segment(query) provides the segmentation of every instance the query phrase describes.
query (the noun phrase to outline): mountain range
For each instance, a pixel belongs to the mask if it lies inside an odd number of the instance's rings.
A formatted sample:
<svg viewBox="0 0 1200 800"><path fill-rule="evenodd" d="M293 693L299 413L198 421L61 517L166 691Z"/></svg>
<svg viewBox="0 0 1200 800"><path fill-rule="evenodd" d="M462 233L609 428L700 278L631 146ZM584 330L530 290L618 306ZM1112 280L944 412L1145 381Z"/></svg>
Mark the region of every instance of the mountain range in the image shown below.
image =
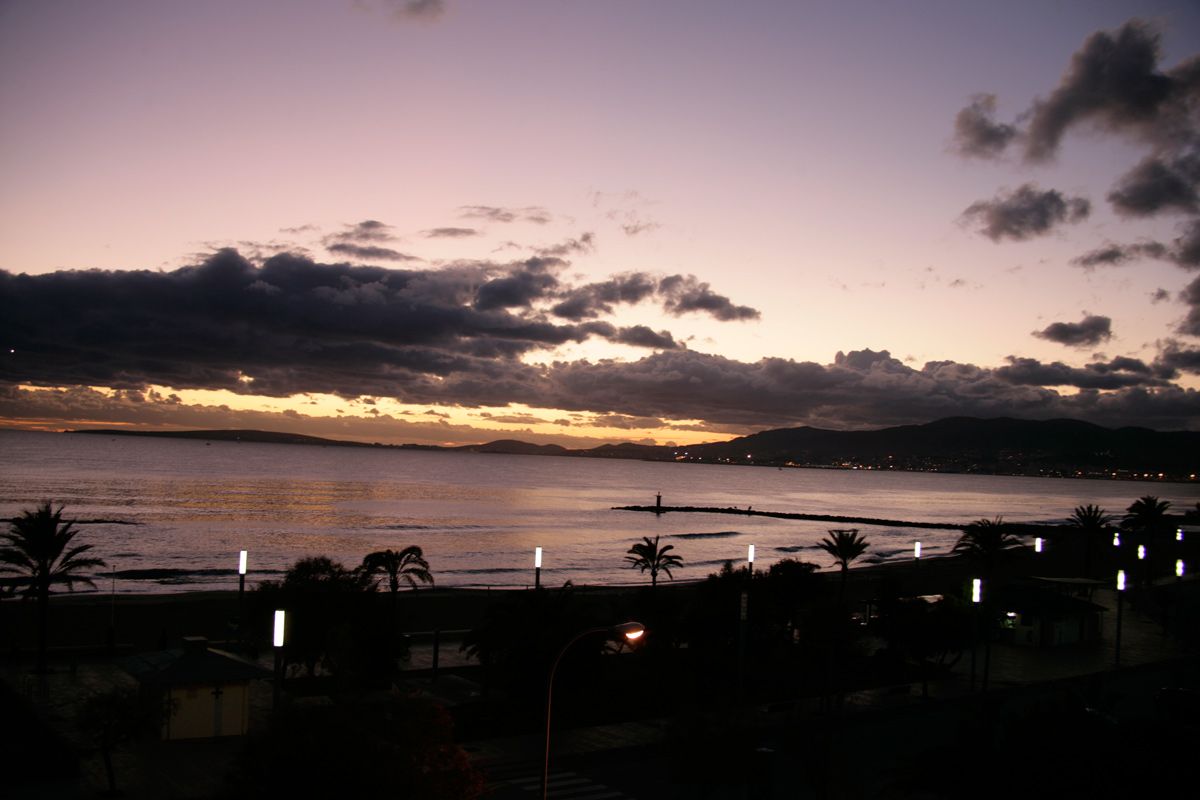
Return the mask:
<svg viewBox="0 0 1200 800"><path fill-rule="evenodd" d="M81 430L84 434L128 435L335 446L376 447L467 452L607 458L771 466L956 472L1077 477L1129 477L1193 480L1200 471L1200 431L1161 432L1135 426L1113 429L1069 419L1038 421L1004 418L986 419L955 417L928 423L862 431L838 431L807 427L768 430L726 441L679 447L625 443L580 450L508 440L456 447L369 444L281 432L248 430L167 431Z"/></svg>

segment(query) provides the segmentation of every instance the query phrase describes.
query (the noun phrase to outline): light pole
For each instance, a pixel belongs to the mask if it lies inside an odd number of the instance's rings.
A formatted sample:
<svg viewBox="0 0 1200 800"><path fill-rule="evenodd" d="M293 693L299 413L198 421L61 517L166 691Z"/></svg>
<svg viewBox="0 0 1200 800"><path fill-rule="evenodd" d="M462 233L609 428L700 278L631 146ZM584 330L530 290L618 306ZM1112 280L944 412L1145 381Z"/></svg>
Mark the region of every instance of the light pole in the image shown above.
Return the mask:
<svg viewBox="0 0 1200 800"><path fill-rule="evenodd" d="M1034 552L1039 554L1043 552L1044 541L1042 537L1035 537L1034 548Z"/></svg>
<svg viewBox="0 0 1200 800"><path fill-rule="evenodd" d="M973 578L972 584L973 634L973 639L971 655L971 667L970 688L973 693L976 687L977 663L977 651L979 632L979 605L981 600L982 586L982 580L978 578Z"/></svg>
<svg viewBox="0 0 1200 800"><path fill-rule="evenodd" d="M1123 597L1126 587L1126 575L1124 569L1118 569L1116 579L1117 601L1117 613L1114 658L1114 668L1120 668L1120 657L1122 626Z"/></svg>
<svg viewBox="0 0 1200 800"><path fill-rule="evenodd" d="M241 550L239 554L238 570L239 576L238 609L238 636L240 641L244 640L244 599L245 581L247 570L247 558L248 554L246 550Z"/></svg>
<svg viewBox="0 0 1200 800"><path fill-rule="evenodd" d="M542 547L538 545L535 549L535 590L540 588L540 576L542 564Z"/></svg>
<svg viewBox="0 0 1200 800"><path fill-rule="evenodd" d="M548 778L551 738L552 705L554 681L559 663L563 656L570 647L586 637L598 634L606 634L608 637L632 643L641 639L645 632L645 626L638 622L631 621L608 627L590 628L579 633L565 644L558 652L553 662L548 681L546 713L544 760L542 780L541 784L543 800L548 797Z"/></svg>
<svg viewBox="0 0 1200 800"><path fill-rule="evenodd" d="M283 649L285 638L285 610L277 609L274 613L273 642L274 654L274 682L273 707L278 709L281 694L283 674Z"/></svg>

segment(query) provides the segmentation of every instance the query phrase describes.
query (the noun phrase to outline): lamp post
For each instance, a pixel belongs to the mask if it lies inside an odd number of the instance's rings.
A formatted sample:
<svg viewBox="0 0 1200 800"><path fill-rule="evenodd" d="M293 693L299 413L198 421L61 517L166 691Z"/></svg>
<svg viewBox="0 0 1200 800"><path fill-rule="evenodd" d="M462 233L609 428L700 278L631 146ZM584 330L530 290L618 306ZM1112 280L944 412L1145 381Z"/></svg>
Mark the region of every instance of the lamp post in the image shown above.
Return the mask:
<svg viewBox="0 0 1200 800"><path fill-rule="evenodd" d="M749 575L753 575L755 556L755 544L748 544L748 553L747 558Z"/></svg>
<svg viewBox="0 0 1200 800"><path fill-rule="evenodd" d="M922 551L922 542L918 540L914 542L913 553L915 562L920 562Z"/></svg>
<svg viewBox="0 0 1200 800"><path fill-rule="evenodd" d="M248 554L246 550L240 550L239 555L238 569L239 577L238 608L238 615L237 619L239 640L244 639L244 599L245 581L247 570L247 558Z"/></svg>
<svg viewBox="0 0 1200 800"><path fill-rule="evenodd" d="M630 621L609 627L596 627L582 631L566 643L558 652L553 662L548 681L546 712L544 760L541 786L543 800L548 797L548 776L551 740L552 705L554 682L558 666L563 656L570 647L586 637L598 634L605 634L609 637L623 641L633 643L641 639L645 632L645 626L638 622Z"/></svg>
<svg viewBox="0 0 1200 800"><path fill-rule="evenodd" d="M283 649L285 638L285 610L277 609L274 613L273 639L274 657L274 682L273 707L278 709L282 689L283 669Z"/></svg>
<svg viewBox="0 0 1200 800"><path fill-rule="evenodd" d="M1043 552L1044 542L1043 537L1035 537L1034 546L1034 551L1039 554Z"/></svg>
<svg viewBox="0 0 1200 800"><path fill-rule="evenodd" d="M981 600L982 586L982 580L975 577L972 581L972 595L971 599L973 612L973 641L971 655L971 667L970 688L973 693L976 686L977 664L977 649L979 633L979 605Z"/></svg>
<svg viewBox="0 0 1200 800"><path fill-rule="evenodd" d="M538 545L535 549L535 590L540 588L540 576L542 564L542 547Z"/></svg>
<svg viewBox="0 0 1200 800"><path fill-rule="evenodd" d="M1116 579L1117 601L1117 613L1114 658L1114 668L1120 668L1120 657L1122 625L1123 598L1126 587L1126 575L1124 569L1118 569Z"/></svg>
<svg viewBox="0 0 1200 800"><path fill-rule="evenodd" d="M1177 580L1181 580L1185 573L1185 562L1181 559L1176 559L1175 564L1175 575Z"/></svg>

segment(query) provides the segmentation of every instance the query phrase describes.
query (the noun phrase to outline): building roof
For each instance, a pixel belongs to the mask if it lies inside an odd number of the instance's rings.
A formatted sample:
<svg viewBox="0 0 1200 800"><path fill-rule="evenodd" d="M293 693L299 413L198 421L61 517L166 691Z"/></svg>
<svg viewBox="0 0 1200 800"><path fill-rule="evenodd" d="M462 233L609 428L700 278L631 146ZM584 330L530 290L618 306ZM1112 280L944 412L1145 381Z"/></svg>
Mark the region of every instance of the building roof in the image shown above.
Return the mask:
<svg viewBox="0 0 1200 800"><path fill-rule="evenodd" d="M143 684L170 686L245 682L254 679L270 677L272 672L250 661L225 651L210 648L203 637L185 637L182 647L144 653L121 659L120 667Z"/></svg>

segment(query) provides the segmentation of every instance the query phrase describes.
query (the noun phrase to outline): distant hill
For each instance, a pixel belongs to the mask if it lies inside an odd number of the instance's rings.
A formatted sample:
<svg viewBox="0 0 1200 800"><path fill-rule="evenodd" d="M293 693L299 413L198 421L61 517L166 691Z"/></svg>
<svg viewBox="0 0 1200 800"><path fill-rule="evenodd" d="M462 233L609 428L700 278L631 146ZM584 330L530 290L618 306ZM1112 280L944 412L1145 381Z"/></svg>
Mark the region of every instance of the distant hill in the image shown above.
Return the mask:
<svg viewBox="0 0 1200 800"><path fill-rule="evenodd" d="M908 425L869 431L837 431L806 427L769 430L726 441L679 447L656 446L627 443L605 445L585 450L507 440L450 448L410 444L394 446L345 441L281 432L248 430L176 431L83 430L76 433L184 438L211 440L363 447L385 447L493 454L543 455L781 466L959 472L1080 477L1159 477L1192 480L1200 470L1200 432L1161 432L1135 427L1111 429L1075 420L1034 421L1004 418L988 419L954 417L920 425Z"/></svg>

